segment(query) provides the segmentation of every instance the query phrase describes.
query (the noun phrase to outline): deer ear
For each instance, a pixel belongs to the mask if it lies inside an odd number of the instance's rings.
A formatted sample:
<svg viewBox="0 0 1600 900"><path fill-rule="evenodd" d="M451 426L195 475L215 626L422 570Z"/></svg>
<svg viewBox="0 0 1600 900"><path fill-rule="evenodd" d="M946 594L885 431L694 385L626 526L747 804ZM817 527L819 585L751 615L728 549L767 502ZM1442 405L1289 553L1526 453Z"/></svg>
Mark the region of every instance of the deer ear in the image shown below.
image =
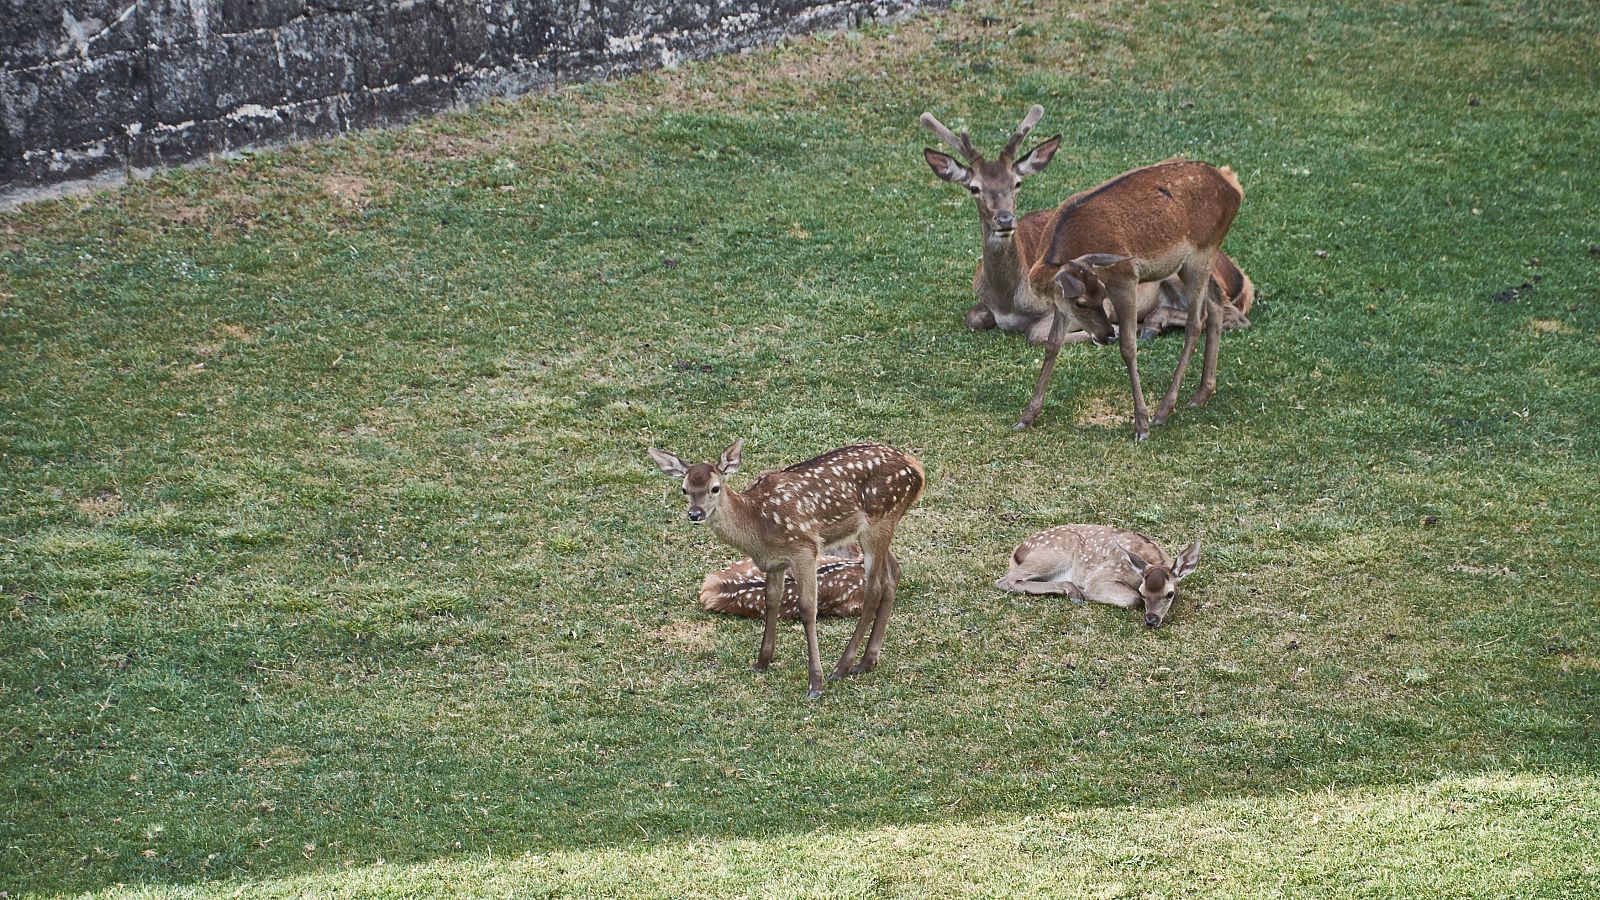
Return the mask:
<svg viewBox="0 0 1600 900"><path fill-rule="evenodd" d="M1055 281L1064 298L1071 299L1084 295L1087 290L1087 286L1068 269L1064 267L1055 275Z"/></svg>
<svg viewBox="0 0 1600 900"><path fill-rule="evenodd" d="M687 476L687 466L675 455L652 447L648 449L649 454L658 465L663 473L670 477L681 478Z"/></svg>
<svg viewBox="0 0 1600 900"><path fill-rule="evenodd" d="M1073 261L1088 269L1095 270L1108 268L1127 260L1130 257L1106 253L1090 253L1077 258Z"/></svg>
<svg viewBox="0 0 1600 900"><path fill-rule="evenodd" d="M959 184L965 184L972 176L971 171L951 157L929 148L925 148L924 155L926 161L936 176L948 182Z"/></svg>
<svg viewBox="0 0 1600 900"><path fill-rule="evenodd" d="M736 473L739 468L743 442L743 438L734 441L720 456L716 468L724 475L731 475Z"/></svg>
<svg viewBox="0 0 1600 900"><path fill-rule="evenodd" d="M1196 571L1200 549L1200 542L1197 540L1192 543L1179 554L1172 570L1175 579L1180 580Z"/></svg>
<svg viewBox="0 0 1600 900"><path fill-rule="evenodd" d="M1013 170L1020 176L1030 176L1044 170L1060 147L1062 136L1057 134L1032 149L1013 164Z"/></svg>
<svg viewBox="0 0 1600 900"><path fill-rule="evenodd" d="M1119 544L1118 546L1126 557L1131 567L1142 577L1145 573L1149 565L1144 559L1127 548Z"/></svg>

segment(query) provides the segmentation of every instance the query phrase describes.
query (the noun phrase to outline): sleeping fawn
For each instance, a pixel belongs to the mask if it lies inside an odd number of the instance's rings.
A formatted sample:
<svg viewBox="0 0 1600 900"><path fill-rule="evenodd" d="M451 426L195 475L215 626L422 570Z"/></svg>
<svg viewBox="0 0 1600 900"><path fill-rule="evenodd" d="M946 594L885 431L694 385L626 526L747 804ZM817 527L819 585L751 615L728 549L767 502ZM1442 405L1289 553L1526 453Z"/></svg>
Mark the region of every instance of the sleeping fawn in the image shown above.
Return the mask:
<svg viewBox="0 0 1600 900"><path fill-rule="evenodd" d="M1001 590L1037 594L1062 594L1077 600L1110 604L1126 609L1144 607L1146 627L1158 628L1166 618L1175 599L1177 583L1196 569L1200 547L1197 540L1173 558L1151 539L1137 532L1103 525L1063 525L1047 529L1027 538L1015 549L1009 571L996 584Z"/></svg>
<svg viewBox="0 0 1600 900"><path fill-rule="evenodd" d="M846 446L778 471L763 473L743 492L726 489L724 479L738 471L743 439L731 444L715 463L686 464L673 454L653 448L648 451L665 475L681 479L690 522L706 522L721 540L748 555L765 576L766 599L763 638L754 669L765 672L772 659L785 575L792 575L798 588L800 613L808 648L808 699L820 698L823 679L816 628L818 558L828 548L856 542L862 549L864 594L861 618L831 675L832 679L867 672L876 665L895 597L898 567L889 550L898 522L921 494L926 480L918 460L894 448L875 444ZM864 635L868 640L859 662L854 655Z"/></svg>

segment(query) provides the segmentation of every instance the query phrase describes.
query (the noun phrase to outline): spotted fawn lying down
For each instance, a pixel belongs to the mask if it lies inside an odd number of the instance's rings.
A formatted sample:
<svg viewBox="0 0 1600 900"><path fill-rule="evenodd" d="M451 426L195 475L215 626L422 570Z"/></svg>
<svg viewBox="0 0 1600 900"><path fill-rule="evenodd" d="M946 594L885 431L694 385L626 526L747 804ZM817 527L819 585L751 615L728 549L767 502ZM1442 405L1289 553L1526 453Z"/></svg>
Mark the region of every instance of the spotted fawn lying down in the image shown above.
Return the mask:
<svg viewBox="0 0 1600 900"><path fill-rule="evenodd" d="M772 658L785 574L792 575L798 588L798 611L805 630L808 650L808 698L820 697L823 679L816 628L819 556L827 549L854 542L861 546L864 590L861 619L831 675L835 678L867 672L876 665L895 597L897 569L889 550L899 520L920 496L926 480L921 466L912 456L890 447L871 443L840 448L782 470L762 473L746 491L724 490L724 478L738 472L742 440L727 448L716 463L687 464L674 455L651 447L650 454L666 475L681 479L690 522L706 522L719 539L748 555L765 576L766 597L763 640L754 668L765 672ZM868 641L858 662L855 653L863 637Z"/></svg>
<svg viewBox="0 0 1600 900"><path fill-rule="evenodd" d="M759 619L765 615L766 578L752 560L744 559L705 576L699 595L701 607L708 611ZM864 567L859 548L852 547L830 552L819 558L817 581L817 616L855 617L860 615L863 602ZM786 577L780 613L782 619L799 620L800 614L798 586L792 577Z"/></svg>
<svg viewBox="0 0 1600 900"><path fill-rule="evenodd" d="M1164 622L1176 597L1176 584L1196 569L1200 547L1196 540L1174 558L1144 534L1109 526L1073 524L1052 527L1026 538L1014 551L1010 570L996 584L1001 590L1037 594L1063 594L1080 601L1104 603L1127 609L1144 607L1146 627L1157 628Z"/></svg>

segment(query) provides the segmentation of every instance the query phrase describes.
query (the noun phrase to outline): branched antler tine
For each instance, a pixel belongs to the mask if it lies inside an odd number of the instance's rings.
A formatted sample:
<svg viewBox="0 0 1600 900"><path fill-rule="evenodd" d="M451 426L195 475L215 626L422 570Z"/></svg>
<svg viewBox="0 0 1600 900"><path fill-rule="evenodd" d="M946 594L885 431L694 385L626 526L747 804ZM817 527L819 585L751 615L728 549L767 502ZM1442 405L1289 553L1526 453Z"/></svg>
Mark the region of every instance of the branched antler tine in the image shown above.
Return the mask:
<svg viewBox="0 0 1600 900"><path fill-rule="evenodd" d="M964 157L968 163L976 162L979 157L965 129L959 135L955 134L929 112L924 112L920 118L921 124Z"/></svg>
<svg viewBox="0 0 1600 900"><path fill-rule="evenodd" d="M1021 144L1041 119L1044 111L1041 105L1035 104L1029 110L1024 119L1019 125L1002 152L1002 158L1008 160L1014 157Z"/></svg>

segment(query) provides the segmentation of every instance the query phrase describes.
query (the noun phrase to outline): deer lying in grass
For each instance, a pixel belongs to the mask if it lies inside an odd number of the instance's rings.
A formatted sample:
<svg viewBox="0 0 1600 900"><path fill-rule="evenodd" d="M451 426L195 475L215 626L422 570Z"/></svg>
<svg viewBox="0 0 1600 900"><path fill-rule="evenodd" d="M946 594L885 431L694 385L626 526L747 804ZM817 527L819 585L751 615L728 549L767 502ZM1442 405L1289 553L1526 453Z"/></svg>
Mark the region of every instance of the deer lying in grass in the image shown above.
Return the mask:
<svg viewBox="0 0 1600 900"><path fill-rule="evenodd" d="M1125 529L1099 525L1061 525L1031 535L1015 549L1009 571L995 585L1005 591L1038 594L1062 594L1077 600L1104 603L1127 609L1144 607L1146 627L1154 629L1164 622L1175 599L1177 583L1196 569L1201 545L1196 540L1174 558L1147 536Z"/></svg>
<svg viewBox="0 0 1600 900"><path fill-rule="evenodd" d="M975 330L994 328L1024 332L1030 343L1045 343L1052 325L1054 291L1035 295L1027 274L1048 248L1057 215L1082 194L1073 196L1060 208L1034 211L1018 218L1016 212L1019 190L1026 177L1044 170L1061 144L1061 135L1055 135L1017 158L1016 153L1043 113L1042 107L1034 105L995 160L987 160L978 153L965 130L956 135L930 113L924 113L920 122L961 156L961 161L929 148L924 150L925 161L939 178L966 188L973 196L980 221L982 255L972 282L977 301L966 313L966 326ZM1185 327L1189 314L1177 275L1157 283L1147 282L1138 285L1136 304L1140 338L1151 336L1165 330ZM1248 327L1247 315L1254 298L1253 284L1226 254L1218 253L1213 274L1221 288L1225 307L1224 330ZM1091 339L1086 331L1070 331L1063 342L1074 343Z"/></svg>
<svg viewBox="0 0 1600 900"><path fill-rule="evenodd" d="M706 522L722 541L749 555L765 577L764 635L754 669L765 672L771 662L786 573L792 575L798 590L798 605L808 647L808 699L820 698L823 680L816 629L819 557L826 549L854 542L861 546L864 590L862 616L831 675L832 679L862 673L875 667L896 594L898 567L889 550L898 522L919 497L926 481L918 460L896 449L874 444L847 446L780 470L762 474L743 493L724 489L724 479L738 471L743 441L738 440L724 451L717 463L686 464L672 454L653 448L648 452L666 475L681 479L691 522ZM868 643L858 662L855 651L865 635Z"/></svg>
<svg viewBox="0 0 1600 900"><path fill-rule="evenodd" d="M705 576L699 596L702 607L708 611L760 619L765 615L766 578L752 560L745 559ZM861 615L864 592L864 565L857 547L846 551L834 551L819 557L817 573L817 616L852 617ZM780 617L787 620L800 620L799 587L792 577L785 577ZM891 576L898 583L898 571Z"/></svg>

